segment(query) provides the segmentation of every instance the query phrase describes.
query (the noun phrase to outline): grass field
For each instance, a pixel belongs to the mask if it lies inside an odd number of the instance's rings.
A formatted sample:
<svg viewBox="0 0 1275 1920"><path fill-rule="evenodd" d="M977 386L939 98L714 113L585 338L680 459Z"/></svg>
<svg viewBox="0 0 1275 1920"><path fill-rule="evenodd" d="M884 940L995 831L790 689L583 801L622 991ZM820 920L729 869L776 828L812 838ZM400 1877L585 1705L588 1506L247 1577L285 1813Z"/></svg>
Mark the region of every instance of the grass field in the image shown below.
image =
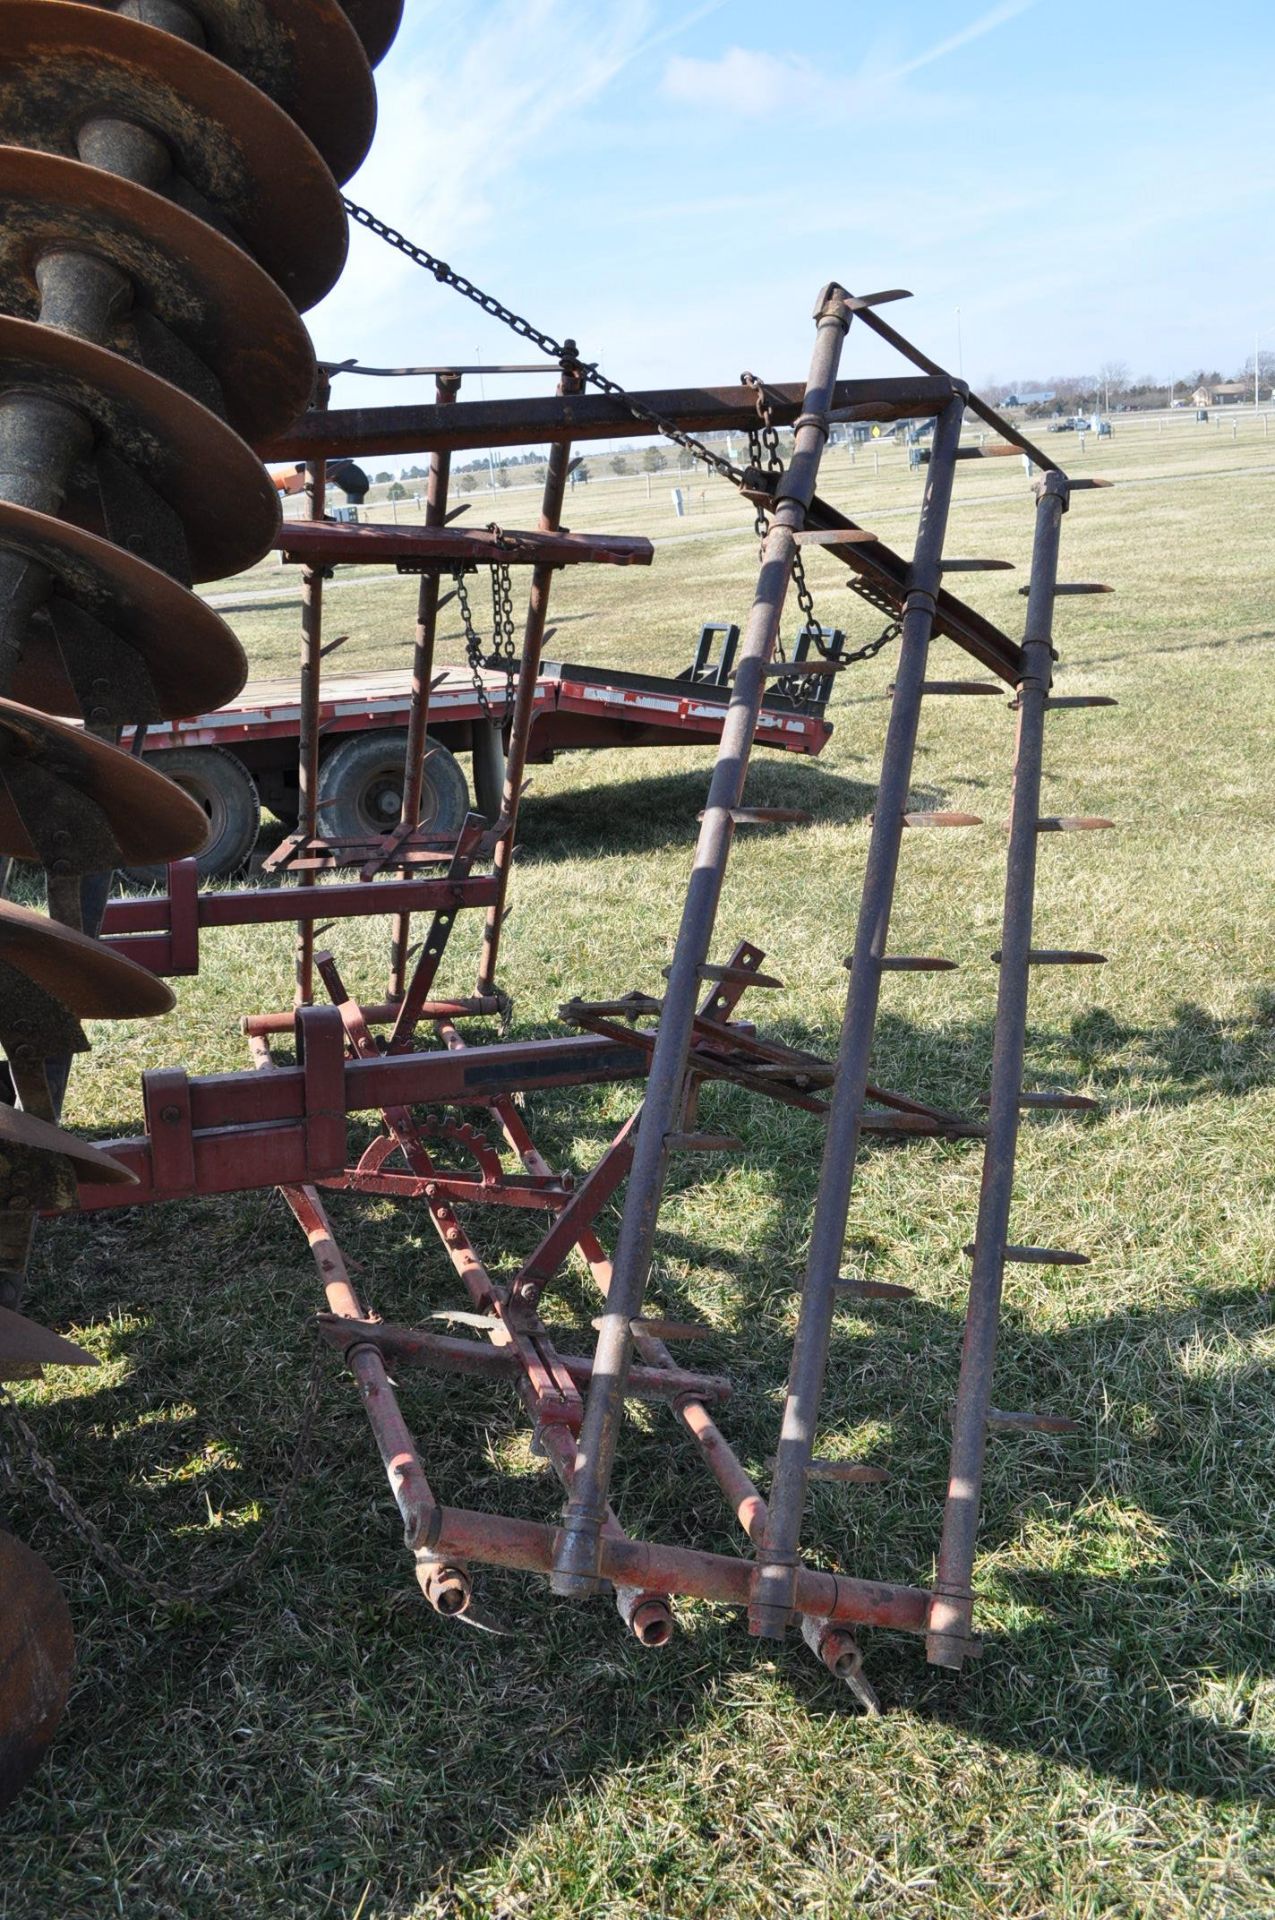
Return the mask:
<svg viewBox="0 0 1275 1920"><path fill-rule="evenodd" d="M799 1643L760 1646L734 1617L684 1603L670 1648L643 1653L603 1602L572 1609L518 1576L482 1573L482 1604L513 1630L496 1640L441 1622L419 1600L355 1395L334 1373L324 1386L318 1453L289 1536L262 1580L210 1608L151 1609L98 1570L20 1475L12 1515L66 1582L80 1641L78 1680L49 1764L5 1821L5 1920L326 1915L375 1920L655 1916L1255 1920L1275 1908L1272 1310L1275 1096L1271 740L1275 727L1270 549L1275 447L1250 414L1235 425L1129 423L1071 464L1122 484L1077 498L1065 524L1063 578L1110 580L1117 596L1061 603L1059 690L1115 694L1118 710L1058 716L1047 741L1048 809L1113 816L1118 833L1053 837L1041 850L1038 939L1107 952L1106 969L1051 974L1034 993L1028 1058L1037 1082L1099 1096L1099 1117L1030 1116L1022 1131L1015 1237L1089 1251L1089 1269L1011 1269L995 1398L1074 1416L1080 1435L992 1440L977 1576L986 1658L957 1679L926 1668L918 1643L879 1632L862 1636L885 1717L869 1722ZM309 1253L277 1197L267 1194L53 1226L39 1236L33 1306L90 1346L103 1364L21 1392L47 1448L110 1534L157 1573L216 1572L257 1537L292 1444L318 1293ZM890 1465L888 1487L816 1490L807 1537L822 1564L899 1580L931 1577L979 1162L975 1142L867 1148L852 1205L849 1255L866 1274L915 1287L914 1302L838 1314L821 1449ZM682 750L570 759L534 771L503 964L519 1034L549 1030L564 995L659 989L711 755ZM1012 730L1003 702L930 702L916 768L917 798L983 815L981 829L908 838L893 946L960 960L960 973L888 980L874 1063L881 1081L973 1111L988 1071ZM662 1221L653 1308L712 1322L702 1361L738 1380L723 1424L765 1483L814 1194L819 1130L807 1117L718 1088L703 1109L744 1139L743 1155L677 1173ZM838 682L833 741L817 763L758 757L749 796L810 808L809 828L739 838L723 900L717 953L750 936L788 985L764 1010L781 1035L833 1048L886 709L889 654ZM744 618L756 563L746 512L715 482L674 521L667 474L578 489L570 524L654 535L652 571L579 570L559 577L552 655L658 669L683 665L701 619ZM237 1014L289 996L286 935L217 934L164 1022L107 1031L72 1080L71 1122L110 1134L134 1127L140 1069L181 1059L193 1072L243 1064ZM403 1392L441 1497L551 1519L560 1504L510 1400L464 1383L447 1397L420 1375ZM669 1420L632 1420L617 1501L632 1530L732 1551L733 1524ZM458 1298L428 1225L415 1210L340 1200L333 1209L375 1307L409 1322ZM962 466L948 552L1013 558L1021 571L961 582L973 602L1018 631L1032 514L1020 462ZM895 449L829 457L823 491L906 548L921 482ZM407 661L412 586L372 579L329 596L348 667ZM528 1103L545 1151L583 1169L635 1097L609 1088ZM270 564L225 589L255 672L285 667L296 648L296 605L267 605L292 579ZM879 624L819 557L810 566L821 616L864 640ZM341 934L338 953L355 988L379 995L386 963L381 926ZM481 1242L507 1265L527 1231L500 1214L480 1220ZM574 1275L546 1309L562 1325L585 1326L593 1306ZM507 491L496 508L505 525L531 524L535 495ZM462 922L447 979L468 984L475 950ZM964 658L940 641L934 671L959 674Z"/></svg>

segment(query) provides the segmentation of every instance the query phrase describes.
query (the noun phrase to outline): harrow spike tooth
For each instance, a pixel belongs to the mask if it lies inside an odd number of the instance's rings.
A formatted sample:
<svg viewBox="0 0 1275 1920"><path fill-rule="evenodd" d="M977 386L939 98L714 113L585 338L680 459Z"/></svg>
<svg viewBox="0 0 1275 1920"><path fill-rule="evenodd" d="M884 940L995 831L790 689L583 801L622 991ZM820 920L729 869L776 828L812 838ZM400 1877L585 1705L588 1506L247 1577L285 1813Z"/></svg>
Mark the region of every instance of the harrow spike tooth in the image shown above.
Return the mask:
<svg viewBox="0 0 1275 1920"><path fill-rule="evenodd" d="M693 1132L669 1132L664 1135L664 1145L668 1151L707 1152L744 1152L744 1141L729 1133Z"/></svg>
<svg viewBox="0 0 1275 1920"><path fill-rule="evenodd" d="M1107 584L1095 582L1073 582L1069 583L1055 583L1054 593L1059 596L1076 596L1115 593L1115 588ZM1020 596L1027 597L1030 589L1025 586L1018 589Z"/></svg>
<svg viewBox="0 0 1275 1920"><path fill-rule="evenodd" d="M664 1318L644 1316L633 1319L630 1324L635 1336L675 1342L681 1340L694 1341L717 1337L717 1330L701 1322L678 1321ZM591 1324L594 1331L600 1331L604 1324L603 1318L599 1316L592 1319Z"/></svg>
<svg viewBox="0 0 1275 1920"><path fill-rule="evenodd" d="M815 1457L811 1459L808 1478L825 1483L862 1485L884 1485L890 1483L893 1477L889 1471L866 1463L848 1462L830 1458Z"/></svg>
<svg viewBox="0 0 1275 1920"><path fill-rule="evenodd" d="M748 807L740 806L727 809L732 823L737 826L766 825L809 825L814 817L805 809L781 807ZM702 822L706 816L706 810L701 810L696 817L698 822Z"/></svg>
<svg viewBox="0 0 1275 1920"><path fill-rule="evenodd" d="M921 689L922 695L975 697L980 696L1002 696L1005 691L1004 683L955 680L922 681ZM895 691L895 683L891 683L886 691L892 697Z"/></svg>
<svg viewBox="0 0 1275 1920"><path fill-rule="evenodd" d="M867 1280L852 1276L838 1277L834 1285L837 1292L860 1298L898 1301L915 1298L916 1290L900 1284Z"/></svg>
<svg viewBox="0 0 1275 1920"><path fill-rule="evenodd" d="M908 811L902 815L904 826L910 828L963 828L983 825L983 817L960 811Z"/></svg>
<svg viewBox="0 0 1275 1920"><path fill-rule="evenodd" d="M1077 815L1079 816L1041 816L1036 823L1037 832L1069 832L1109 830L1114 828L1116 823L1107 817Z"/></svg>
<svg viewBox="0 0 1275 1920"><path fill-rule="evenodd" d="M444 1617L483 1633L497 1637L516 1637L513 1629L508 1627L476 1608L472 1602L466 1608Z"/></svg>
<svg viewBox="0 0 1275 1920"><path fill-rule="evenodd" d="M1044 705L1046 711L1063 711L1096 708L1112 708L1120 704L1116 697L1101 695L1050 695L1045 698Z"/></svg>
<svg viewBox="0 0 1275 1920"><path fill-rule="evenodd" d="M829 675L841 672L853 663L843 657L827 660L818 659L812 660L772 662L763 666L762 673L764 678L780 680L789 679L799 680L812 676Z"/></svg>
<svg viewBox="0 0 1275 1920"><path fill-rule="evenodd" d="M1020 1244L1007 1244L1001 1249L1004 1262L1017 1264L1075 1266L1086 1266L1092 1264L1092 1257L1070 1250L1064 1250ZM972 1258L976 1251L976 1243L970 1242L962 1249L966 1256Z"/></svg>
<svg viewBox="0 0 1275 1920"><path fill-rule="evenodd" d="M1065 1435L1083 1432L1082 1424L1071 1418L1047 1413L1025 1412L1010 1412L990 1406L987 1416L987 1426L993 1430L1016 1431L1035 1431L1050 1434Z"/></svg>
<svg viewBox="0 0 1275 1920"><path fill-rule="evenodd" d="M855 296L846 294L841 304L847 312L852 314L865 311L877 306L913 297L910 290L900 289L889 289L864 296Z"/></svg>
<svg viewBox="0 0 1275 1920"><path fill-rule="evenodd" d="M975 572L1016 570L1015 563L1009 560L990 558L958 558L940 560L940 573Z"/></svg>
<svg viewBox="0 0 1275 1920"><path fill-rule="evenodd" d="M786 984L777 977L764 974L748 967L704 962L697 969L697 975L702 981L721 984L737 984L768 989L782 989ZM663 977L668 978L671 972L670 966L660 969Z"/></svg>
<svg viewBox="0 0 1275 1920"><path fill-rule="evenodd" d="M821 546L866 545L879 544L880 537L871 531L860 529L823 529L812 528L798 530L795 535L798 546Z"/></svg>
<svg viewBox="0 0 1275 1920"><path fill-rule="evenodd" d="M471 502L463 502L451 508L445 513L442 524L447 525L451 524L469 511ZM449 599L455 597L455 589L446 597ZM440 599L439 606L444 603Z"/></svg>
<svg viewBox="0 0 1275 1920"><path fill-rule="evenodd" d="M1026 957L1028 966L1047 965L1106 965L1107 956L1098 953L1084 950L1030 948ZM991 956L992 964L1002 965L1002 949L996 949Z"/></svg>
<svg viewBox="0 0 1275 1920"><path fill-rule="evenodd" d="M1062 1091L1032 1091L1024 1090L1019 1093L1017 1103L1020 1109L1035 1109L1086 1112L1101 1112L1101 1103L1091 1098ZM978 1104L984 1108L989 1104L990 1094L985 1093L979 1096Z"/></svg>
<svg viewBox="0 0 1275 1920"><path fill-rule="evenodd" d="M958 970L960 963L943 957L927 956L885 955L879 963L882 972L942 972ZM846 958L844 965L849 968L853 959L852 955Z"/></svg>

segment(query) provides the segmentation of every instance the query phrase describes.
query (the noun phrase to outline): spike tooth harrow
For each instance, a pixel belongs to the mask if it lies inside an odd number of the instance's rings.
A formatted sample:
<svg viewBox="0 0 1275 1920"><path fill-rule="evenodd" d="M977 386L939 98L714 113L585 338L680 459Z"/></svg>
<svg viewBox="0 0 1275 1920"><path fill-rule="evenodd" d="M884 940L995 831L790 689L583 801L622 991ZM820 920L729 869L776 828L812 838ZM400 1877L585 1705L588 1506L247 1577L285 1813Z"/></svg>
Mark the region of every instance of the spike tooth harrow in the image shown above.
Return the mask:
<svg viewBox="0 0 1275 1920"><path fill-rule="evenodd" d="M16 1304L33 1215L70 1204L118 1205L118 1180L137 1179L137 1201L279 1184L313 1249L331 1308L321 1327L358 1383L425 1596L439 1613L480 1624L469 1562L534 1569L569 1596L612 1587L623 1619L645 1645L667 1642L677 1593L747 1606L753 1632L777 1638L795 1621L816 1657L873 1706L849 1626L881 1623L924 1635L930 1660L955 1667L974 1650L972 1577L980 1478L987 1430L1063 1431L1066 1420L991 1406L995 1333L1006 1261L1069 1257L1008 1243L1008 1204L1020 1108L1047 1099L1022 1090L1028 968L1101 957L1030 946L1036 834L1110 823L1039 813L1041 735L1049 692L1058 526L1070 485L1050 461L876 315L834 283L819 294L815 353L805 390L765 389L793 418L793 457L782 471L741 476L771 521L665 992L564 1008L580 1036L469 1047L451 1019L502 1010L497 964L553 569L564 553L496 532L505 560L532 566L500 818L433 849L415 830L433 667L440 563L421 559L412 715L400 827L362 850L364 880L307 900L303 890L353 851L321 840L314 798L317 735L302 728L302 828L281 853L300 885L286 899L197 895L192 863L173 867L168 901L122 912L141 942L96 943L110 868L188 854L203 836L203 815L116 741L121 728L195 712L238 689L243 653L188 584L249 566L274 540L278 506L240 432L284 438L316 375L298 310L319 298L339 273L347 235L337 186L366 150L375 109L368 61L388 45L400 7L382 0L127 0L119 6L0 0L0 259L7 294L0 326L0 853L46 866L52 921L0 911L0 1034L21 1108L0 1106L0 1288ZM852 586L903 630L837 1064L761 1038L737 1013L747 987L777 987L746 942L721 966L708 958L735 828L805 822L795 810L746 806L744 785L765 684L801 542L848 567ZM899 1298L907 1291L839 1273L855 1159L863 1133L987 1138L938 1573L934 1588L900 1587L815 1571L800 1561L801 1518L812 1479L870 1484L880 1469L816 1454L834 1297ZM1018 691L1019 732L991 1091L985 1127L872 1083L868 1061L883 975L951 966L885 949L906 827L978 823L970 816L908 810L910 770L924 694L989 690L925 677L934 635L946 634ZM670 1153L731 1151L739 1143L695 1120L699 1089L718 1078L824 1117L826 1146L770 1498L764 1497L716 1424L728 1383L677 1364L669 1345L705 1330L642 1311ZM200 924L297 919L297 1067L270 1056L283 1015L248 1018L254 1072L204 1084L172 1069L147 1076L148 1136L99 1152L56 1130L68 1056L84 1046L80 1017L159 1011L168 998L128 950L171 971L194 971ZM511 1379L567 1498L560 1529L443 1506L434 1495L386 1364ZM938 420L914 554L906 561L816 495L844 337L855 318L898 347L927 377L878 385L891 418L924 411ZM1044 469L1023 648L943 587L943 534L967 406ZM327 1187L422 1198L484 1342L382 1325L356 1292L321 1197ZM666 1399L755 1549L752 1561L628 1538L610 1498L627 1397ZM646 1077L643 1103L578 1187L543 1160L511 1095L521 1088ZM14 1683L0 1705L0 1782L21 1784L60 1708L20 1678L42 1645L64 1681L71 1660L52 1598L0 1623ZM319 915L394 911L388 1001L360 1007L315 939ZM615 431L616 419L576 398L592 372L566 342L538 537L556 536L576 429ZM537 1307L573 1250L583 1258L605 1306L593 1355L562 1355ZM473 1203L540 1211L547 1224L508 1286L491 1274L456 1209ZM468 443L457 373L439 375L427 529L445 528L449 449ZM433 983L458 911L484 910L476 994L440 1002ZM312 541L304 579L304 705L313 720L322 661L322 550ZM40 1365L42 1331L0 1313L0 1377ZM344 453L339 417L310 411L310 494L321 524L325 453ZM512 1176L468 1120L418 1118L423 1102L486 1116L524 1169ZM378 1109L385 1129L355 1165L346 1164L346 1114ZM483 414L479 444L544 415L517 404ZM614 1263L594 1230L602 1208L628 1182ZM436 862L442 878L371 883L381 868L406 873ZM412 969L409 912L432 914ZM429 1023L443 1051L413 1050L420 1024ZM309 1005L316 972L334 1005ZM579 558L615 558L603 541Z"/></svg>
<svg viewBox="0 0 1275 1920"><path fill-rule="evenodd" d="M355 22L332 0L128 0L118 6L4 0L0 20L0 856L39 863L47 872L49 919L0 902L0 1034L15 1104L0 1105L0 1380L39 1368L42 1351L16 1309L34 1215L75 1204L76 1179L129 1180L127 1169L57 1128L69 1056L87 1046L80 1020L157 1014L173 997L145 968L95 939L115 866L177 859L203 846L207 820L185 793L116 745L122 728L197 714L237 694L247 667L228 627L188 590L191 582L242 570L269 549L278 521L277 497L241 433L279 430L307 404L315 379L314 357L298 312L333 284L345 256L346 224L337 186L362 160L375 124L375 93L364 45L383 52L400 12L385 0L359 0ZM74 1655L64 1601L36 1555L0 1533L0 1800L18 1790L56 1726Z"/></svg>

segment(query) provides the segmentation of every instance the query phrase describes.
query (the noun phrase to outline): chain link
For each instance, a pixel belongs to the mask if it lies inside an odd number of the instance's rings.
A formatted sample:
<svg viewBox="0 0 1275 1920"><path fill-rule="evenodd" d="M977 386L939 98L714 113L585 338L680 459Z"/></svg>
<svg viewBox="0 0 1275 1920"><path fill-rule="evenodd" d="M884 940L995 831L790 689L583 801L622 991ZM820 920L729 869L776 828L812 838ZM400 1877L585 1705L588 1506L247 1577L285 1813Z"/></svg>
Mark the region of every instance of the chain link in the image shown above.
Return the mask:
<svg viewBox="0 0 1275 1920"><path fill-rule="evenodd" d="M346 215L432 274L438 282L454 290L557 361L564 371L578 371L589 385L620 402L633 417L649 425L743 492L748 485L748 474L632 397L620 384L603 375L594 364L578 361L572 342L563 343L538 328L424 248L411 241L369 211L343 195ZM751 467L772 473L784 470L772 411L763 381L747 371L741 377L742 384L755 389L759 426L749 429ZM792 573L810 642L824 659L830 653L797 552ZM466 634L467 657L480 703L489 720L492 715L472 648L477 644L480 663L481 646L474 631L461 575L455 575ZM893 618L879 637L856 650L838 657L847 665L874 658L901 633L901 624ZM763 503L757 502L754 525L760 541L765 538L768 524Z"/></svg>
<svg viewBox="0 0 1275 1920"><path fill-rule="evenodd" d="M432 274L441 283L450 287L557 361L564 371L578 371L590 386L621 402L631 414L691 453L697 459L739 488L745 475L728 460L632 398L623 387L600 373L595 364L579 362L570 343L563 343L546 334L425 249L412 242L364 208L343 196L343 206L349 217Z"/></svg>
<svg viewBox="0 0 1275 1920"><path fill-rule="evenodd" d="M511 576L508 564L502 562L490 567L494 631L492 652L489 660L484 659L483 642L475 627L465 572L459 568L452 574L464 632L466 661L470 669L472 689L487 722L497 724L483 675L484 667L503 667L505 675L504 713L507 718L511 714L518 666ZM501 529L494 523L489 523L489 530L502 539Z"/></svg>
<svg viewBox="0 0 1275 1920"><path fill-rule="evenodd" d="M72 1532L87 1546L93 1555L131 1589L159 1605L203 1605L220 1597L263 1565L279 1541L292 1508L312 1446L324 1371L325 1354L316 1348L307 1385L292 1458L273 1513L251 1548L228 1570L212 1580L185 1587L159 1581L126 1560L63 1483L10 1394L0 1386L0 1467L11 1480L16 1480L15 1462L19 1459Z"/></svg>

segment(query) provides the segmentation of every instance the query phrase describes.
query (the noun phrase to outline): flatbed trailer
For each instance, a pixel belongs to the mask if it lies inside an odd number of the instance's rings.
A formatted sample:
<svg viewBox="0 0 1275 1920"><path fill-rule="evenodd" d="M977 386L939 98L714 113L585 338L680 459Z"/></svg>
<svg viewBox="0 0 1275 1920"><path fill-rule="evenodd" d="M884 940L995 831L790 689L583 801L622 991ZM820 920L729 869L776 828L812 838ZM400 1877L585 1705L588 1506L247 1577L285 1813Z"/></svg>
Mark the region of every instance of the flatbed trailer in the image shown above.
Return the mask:
<svg viewBox="0 0 1275 1920"><path fill-rule="evenodd" d="M263 806L289 827L296 825L298 736L301 706L299 681L282 677L249 681L238 698L212 713L147 729L141 750L199 799L210 816L209 842L199 866L204 875L230 874L246 864L257 838ZM705 627L694 664L680 676L658 676L569 663L543 662L538 677L528 759L542 764L573 750L715 744L720 737L730 689L735 629ZM392 670L325 676L319 706L321 750L319 789L321 831L335 839L385 831L397 822L411 689L410 670ZM431 696L423 820L440 831L456 831L470 805L493 820L500 809L507 684L503 672L480 671L481 695L469 667L442 667ZM812 757L822 751L833 729L824 714L827 681L811 699L795 680L789 692L780 682L764 701L756 735L759 744ZM717 661L710 657L719 635L723 643ZM469 757L468 780L460 756Z"/></svg>

